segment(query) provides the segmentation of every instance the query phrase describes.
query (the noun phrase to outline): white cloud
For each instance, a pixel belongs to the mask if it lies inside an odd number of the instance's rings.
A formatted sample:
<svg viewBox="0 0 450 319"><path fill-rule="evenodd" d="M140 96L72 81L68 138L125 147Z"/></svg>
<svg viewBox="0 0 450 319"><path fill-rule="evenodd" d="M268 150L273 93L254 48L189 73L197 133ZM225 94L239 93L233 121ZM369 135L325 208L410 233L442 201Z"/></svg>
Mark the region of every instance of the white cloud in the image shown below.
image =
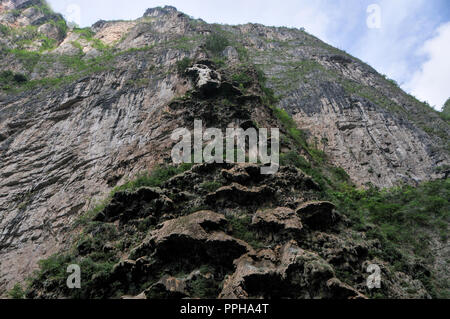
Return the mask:
<svg viewBox="0 0 450 319"><path fill-rule="evenodd" d="M405 85L405 88L419 99L428 101L432 105L441 108L450 96L450 22L440 26L437 30L435 37L427 41L420 49L417 53L427 56L427 60L422 65L419 70L415 72L410 82Z"/></svg>

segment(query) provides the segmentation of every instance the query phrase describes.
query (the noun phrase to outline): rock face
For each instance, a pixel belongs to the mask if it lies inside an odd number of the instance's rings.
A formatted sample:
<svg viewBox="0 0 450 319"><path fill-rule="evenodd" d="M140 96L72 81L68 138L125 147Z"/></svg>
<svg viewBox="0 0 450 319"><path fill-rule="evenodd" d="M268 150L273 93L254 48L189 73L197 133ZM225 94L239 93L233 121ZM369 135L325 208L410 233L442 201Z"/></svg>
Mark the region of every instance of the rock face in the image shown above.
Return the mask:
<svg viewBox="0 0 450 319"><path fill-rule="evenodd" d="M227 222L224 216L210 211L201 211L194 214L165 222L160 229L153 232L150 235L143 243L132 252L132 257L142 256L147 250L155 250L155 255L161 259L179 259L188 258L192 260L197 259L207 259L213 262L221 265L225 265L239 256L248 249L245 244L238 241L221 231ZM222 252L226 250L228 254Z"/></svg>
<svg viewBox="0 0 450 319"><path fill-rule="evenodd" d="M282 98L277 105L291 113L299 126L317 138L318 147L323 148L333 162L347 170L354 182L360 185L368 183L385 187L404 181L414 183L439 176L434 169L447 163L449 126L432 111L394 86L368 66L299 30L267 27L250 24L242 26L221 26L237 43L220 51L221 56L217 66L204 46L206 37L214 33L214 27L199 20L194 20L170 7L150 9L141 18L131 22L98 22L88 30L66 30L61 16L42 9L40 0L0 0L0 61L8 70L26 75L29 82L24 86L9 84L0 90L0 295L36 270L37 261L70 246L74 233L70 227L79 216L92 208L114 187L123 184L138 174L170 161L171 133L178 127L192 128L193 120L200 118L210 127L247 127L257 123L261 128L280 126L271 110L263 105L261 88L220 69L220 62L225 59L232 69L243 62L259 64L268 78L267 84ZM213 206L216 213L224 215L237 207L275 209L273 218L263 210L254 219L256 228L279 227L287 236L267 235L281 247L286 237L295 240L304 231L329 231L340 221L327 203L292 216L292 210L313 199L308 194L320 188L311 178L291 167L282 167L275 177L262 178L254 165L224 168L218 174L226 183L214 191L203 195L190 207ZM150 222L165 222L159 218L182 217L173 203L191 194L178 193L171 198L159 188L142 189L135 194L116 194L111 204L96 217L98 222L127 224L158 210ZM244 244L226 236L224 230L195 240L205 244L212 240L232 247L241 254ZM194 169L188 177L179 176L170 181L169 187L182 188L178 183L198 188L203 179ZM192 61L188 77L179 74L176 67L186 58ZM159 292L172 290L166 280L156 286ZM332 289L344 289L332 276L328 276ZM291 197L289 190L293 187L308 193ZM329 287L320 286L315 293L325 294ZM141 267L136 259L137 265L124 263L128 267ZM186 92L193 93L193 99L186 99ZM27 33L30 25L37 33ZM143 291L130 291L131 295L138 295ZM50 38L44 44L41 36ZM256 71L247 75L256 78ZM20 42L13 34L20 34Z"/></svg>
<svg viewBox="0 0 450 319"><path fill-rule="evenodd" d="M356 299L365 298L362 294L334 277L333 267L315 253L304 251L294 242L289 242L282 246L275 249L262 251L256 255L246 255L235 261L236 267L236 272L226 280L220 298L229 299L264 298L291 298L312 299L317 297L335 299Z"/></svg>
<svg viewBox="0 0 450 319"><path fill-rule="evenodd" d="M226 30L243 38L253 61L261 66L268 77L268 83L281 98L279 106L289 112L294 118L300 128L310 133L311 143L316 144L327 153L335 164L345 169L357 184L362 185L369 183L381 187L390 187L400 182L415 183L442 176L435 173L435 168L447 164L449 160L449 147L448 143L449 127L432 108L423 104L405 93L395 84L379 74L372 68L344 52L331 47L302 31L283 28L269 28L259 25L249 24L244 26L226 27Z"/></svg>
<svg viewBox="0 0 450 319"><path fill-rule="evenodd" d="M303 227L301 219L296 215L294 211L289 208L284 207L280 207L275 209L259 210L253 217L252 222L252 226L266 234L273 236L275 241L279 241L277 237L290 236L299 236L301 233Z"/></svg>
<svg viewBox="0 0 450 319"><path fill-rule="evenodd" d="M302 219L306 225L313 229L321 229L326 228L334 224L338 221L339 217L334 213L335 206L331 203L327 202L308 202L301 205L296 211L296 212Z"/></svg>
<svg viewBox="0 0 450 319"><path fill-rule="evenodd" d="M346 299L365 298L371 292L367 289L365 272L369 264L376 263L383 266L383 293L390 297L403 298L428 298L425 288L408 273L391 273L384 262L369 257L369 251L376 251L379 243L363 239L364 234L353 231L342 220L337 220L325 230L318 231L303 225L302 215L308 220L307 212L321 212L333 209L326 203L312 202L310 198L302 198L310 188L299 182L282 194L265 195L269 201L251 201L245 207L236 202L208 201L211 193L195 186L208 181L231 184L222 178L223 171L234 172L252 167L230 164L201 164L164 182L157 193L168 198L173 198L175 205L169 209L153 205L155 190L144 188L131 192L119 192L104 210L103 216L119 207L135 207L133 218L120 223L113 223L114 219L91 222L72 251L60 258L68 263L96 258L94 264L103 270L108 264L112 271L91 275L89 269L82 279L85 284L81 293L82 298L230 298L303 298ZM40 277L35 279L28 294L29 298L52 298L73 297L74 290L68 290L64 284L66 279L49 269ZM291 166L273 176L257 174L259 178L253 180L255 192L262 192L261 184L271 186L285 182L295 175L298 180L308 180L301 172ZM299 211L283 206L273 209L267 205L282 205L293 206L299 201L306 202ZM227 192L232 198L237 198L242 186L230 188ZM353 274L352 278L347 278L346 273ZM209 210L197 210L205 206Z"/></svg>

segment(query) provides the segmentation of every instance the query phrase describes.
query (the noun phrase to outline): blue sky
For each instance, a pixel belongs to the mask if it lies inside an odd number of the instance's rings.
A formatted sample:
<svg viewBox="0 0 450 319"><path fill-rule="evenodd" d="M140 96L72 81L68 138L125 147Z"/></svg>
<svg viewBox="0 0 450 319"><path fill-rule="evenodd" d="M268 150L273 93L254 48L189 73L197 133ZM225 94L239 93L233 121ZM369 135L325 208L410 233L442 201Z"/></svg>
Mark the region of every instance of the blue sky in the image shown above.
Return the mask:
<svg viewBox="0 0 450 319"><path fill-rule="evenodd" d="M241 24L252 22L276 26L301 27L330 44L344 50L368 63L380 72L395 80L409 93L439 109L450 96L450 0L285 0L281 1L257 0L131 0L48 0L54 9L82 26L89 26L101 19L107 20L122 19L128 20L141 17L147 8L166 5L172 5L189 15L213 23Z"/></svg>

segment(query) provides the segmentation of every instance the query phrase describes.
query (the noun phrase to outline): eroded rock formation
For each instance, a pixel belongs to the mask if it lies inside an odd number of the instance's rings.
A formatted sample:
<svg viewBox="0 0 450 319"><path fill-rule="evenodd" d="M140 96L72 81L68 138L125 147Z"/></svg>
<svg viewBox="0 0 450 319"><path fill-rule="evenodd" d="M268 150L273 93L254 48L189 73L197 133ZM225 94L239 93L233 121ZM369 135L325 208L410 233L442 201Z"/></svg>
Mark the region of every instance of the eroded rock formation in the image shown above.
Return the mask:
<svg viewBox="0 0 450 319"><path fill-rule="evenodd" d="M60 15L43 10L41 0L1 0L0 4L1 66L28 78L27 84L6 84L0 92L0 293L4 293L16 283L22 281L36 269L38 260L71 247L74 236L72 223L107 196L111 189L156 166L170 161L171 133L178 127L192 128L193 120L201 118L207 127L277 127L281 125L264 101L258 72L250 68L242 78L239 64L260 65L267 78L267 83L281 99L276 104L290 113L300 128L307 131L310 143L325 151L332 162L345 169L356 184L388 187L400 182L414 183L444 176L435 169L448 163L448 144L449 126L431 110L402 91L365 64L300 30L268 27L253 24L220 27L230 38L222 53L205 49L205 39L215 33L215 28L200 20L194 20L172 7L149 9L142 18L129 22L99 22L87 29L65 29ZM95 220L110 225L119 220L119 227L128 227L136 221L144 218L152 227L173 219L184 218L189 212L179 205L188 199L191 209L203 205L224 216L245 214L254 219L255 232L275 243L267 253L276 256L269 268L277 274L281 284L287 275L283 258L283 247L298 245L299 255L308 255L336 267L335 262L360 274L365 252L377 244L359 243L333 232L344 222L329 203L317 203L313 194L321 189L312 178L292 167L282 167L275 177L262 177L256 165L226 166L219 171L206 165L197 167L168 181L164 189L146 188L132 194L118 193ZM247 252L247 246L232 237L223 222L209 221L205 230L196 219L191 226L204 236L200 239L185 230L195 243L208 246L211 241L230 249L229 269L214 271L213 288L208 294L219 297L218 282L230 274L228 289L238 289L247 275L236 273L232 263L236 256L255 264L263 262L256 252ZM138 274L136 287L126 287L130 293L137 295L149 288L148 294L173 294L191 297L193 289L188 283L210 280L209 271L197 274L196 264L188 270L194 280L175 278L176 272L158 278L140 277L152 264L140 257L136 260L123 262L115 268L121 283L127 285L123 274ZM359 292L364 293L362 286L348 288L330 269L312 292L303 290L302 278L297 277L302 296L360 297ZM392 274L392 288L386 293L398 297L406 296L398 284L404 280L418 287L416 296L426 296L421 286L408 276ZM212 192L202 191L199 185L212 174L224 184ZM288 238L296 241L301 234L307 235L312 247L286 242ZM138 291L139 280L149 280L155 285ZM175 248L180 241L172 230L167 234ZM178 68L183 59L191 63L180 73ZM265 295L256 289L245 292L250 296ZM294 150L291 142L285 142L282 150ZM362 282L362 277L355 276L352 282ZM293 195L293 188L302 192Z"/></svg>

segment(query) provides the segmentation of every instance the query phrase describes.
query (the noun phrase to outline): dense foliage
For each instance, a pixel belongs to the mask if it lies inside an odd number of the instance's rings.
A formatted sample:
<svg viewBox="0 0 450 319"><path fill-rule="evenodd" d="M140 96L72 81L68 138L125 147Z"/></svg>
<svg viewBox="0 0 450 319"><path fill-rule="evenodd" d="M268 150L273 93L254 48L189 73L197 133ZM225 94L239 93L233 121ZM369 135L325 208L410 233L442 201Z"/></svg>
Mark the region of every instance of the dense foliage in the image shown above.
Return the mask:
<svg viewBox="0 0 450 319"><path fill-rule="evenodd" d="M281 164L295 166L313 178L321 187L322 191L318 196L336 204L339 212L349 218L354 229L365 232L369 238L378 240L381 244L381 252L371 252L372 257L379 257L391 263L395 269L419 276L430 292L436 297L445 297L448 283L438 283L427 275L417 274L416 263L430 264L434 256L432 250L432 240L446 242L447 238L450 207L450 179L433 181L414 187L406 185L384 190L374 188L359 189L352 185L349 176L343 169L330 164L324 151L308 142L308 135L299 129L290 115L285 111L273 106L277 100L272 89L266 87L263 72L259 71L258 77L263 95L263 102L271 107L276 118L282 124L285 142L291 146L291 150L281 155ZM104 242L117 241L117 250L122 251L139 241L138 235L131 233L126 236L120 235L112 228L105 224L94 222L92 217L103 211L117 192L133 191L143 187L158 187L170 178L187 170L192 165L183 165L179 167L163 167L142 175L113 190L107 198L78 220L74 227L83 225L83 232L69 252L53 256L40 262L40 269L30 281L30 287L39 291L45 282L47 292L53 287L64 287L67 275L65 271L68 264L79 264L83 270L83 289L62 291L63 295L75 298L92 298L115 295L120 296L122 292L118 290L113 285L105 285L104 280L120 259L119 255L105 249ZM115 55L97 42L97 48L104 51L100 58L85 61L82 56L60 57L62 64L80 72L96 66L96 70L111 62ZM257 249L261 245L253 232L249 231L250 219L230 219L234 237L245 240ZM220 55L231 42L221 33L213 33L206 38L205 47L214 56ZM23 84L28 81L25 76L6 71L0 74L0 87ZM10 52L29 63L32 69L42 57L40 53L31 53L20 50ZM234 84L244 90L251 85L253 79L244 71L231 76ZM177 62L177 71L181 74L194 62L188 58ZM220 183L212 181L200 185L206 192L212 192L221 187ZM75 29L85 40L94 41L92 31L88 29ZM10 293L11 298L21 298L25 294L21 286L16 286ZM374 98L371 91L365 91L361 88L348 85L347 91L364 92L368 98ZM450 115L450 99L442 113ZM316 67L303 63L301 71ZM438 229L441 238L432 238ZM4 28L0 28L0 33L9 32ZM145 229L145 223L136 227ZM382 103L386 100L377 97ZM327 140L320 143L326 145ZM240 52L240 56L246 55Z"/></svg>
<svg viewBox="0 0 450 319"><path fill-rule="evenodd" d="M105 200L77 220L73 227L83 226L82 234L77 237L71 249L61 254L56 254L40 262L40 268L29 280L27 288L38 289L44 288L51 291L55 291L55 297L59 294L76 299L89 299L116 296L120 297L123 293L115 286L120 284L112 282L105 284L114 267L120 260L120 253L131 246L135 245L144 238L148 227L145 221L137 225L138 232L134 229L119 234L116 227L112 224L103 223L94 221L94 217L106 207L117 192L134 191L143 187L155 187L160 186L172 177L185 171L193 166L189 164L183 164L177 167L158 167L148 174L143 174L119 187L115 188ZM68 275L66 269L69 264L78 264L82 269L82 280L83 284L81 289L68 289L65 283ZM16 298L21 293L26 294L16 286L9 296ZM116 242L114 247L104 246L109 242ZM212 187L210 184L204 187Z"/></svg>
<svg viewBox="0 0 450 319"><path fill-rule="evenodd" d="M448 240L448 225L450 221L450 179L427 182L417 187L405 185L389 189L381 190L375 188L365 189L359 189L346 185L339 190L329 191L327 197L336 204L340 212L349 217L353 223L353 227L360 231L366 231L369 238L380 240L382 253L379 257L393 264L395 270L413 274L421 279L433 297L448 298L448 283L440 282L431 276L425 275L427 271L417 269L417 264L428 265L432 264L435 257L434 251L436 243L446 244ZM436 233L441 235L436 238Z"/></svg>
<svg viewBox="0 0 450 319"><path fill-rule="evenodd" d="M186 70L190 67L191 67L193 62L190 58L186 57L181 60L177 62L177 68L178 74L183 75Z"/></svg>

